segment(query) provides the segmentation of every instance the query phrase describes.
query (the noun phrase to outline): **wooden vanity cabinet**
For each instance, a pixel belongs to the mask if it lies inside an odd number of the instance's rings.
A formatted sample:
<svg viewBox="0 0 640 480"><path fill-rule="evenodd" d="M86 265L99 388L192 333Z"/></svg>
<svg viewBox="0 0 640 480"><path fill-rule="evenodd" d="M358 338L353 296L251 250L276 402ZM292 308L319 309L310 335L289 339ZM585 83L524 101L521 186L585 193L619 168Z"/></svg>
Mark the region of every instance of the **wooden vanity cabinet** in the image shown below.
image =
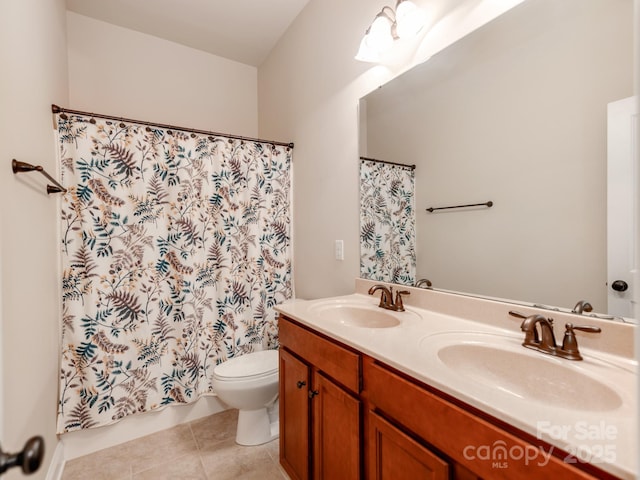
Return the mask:
<svg viewBox="0 0 640 480"><path fill-rule="evenodd" d="M566 480L615 478L603 472L593 476L554 456L548 455L549 445L536 445L499 427L464 408L447 400L427 386L404 375L365 355L363 361L364 389L367 400L368 418L382 417L386 418L387 430L395 429L394 435L405 434L404 446L413 442L417 445L405 448L404 457L415 451L423 458L430 453L448 465L450 474L431 473L424 478L449 478L461 480L497 479L520 480L559 478ZM412 478L408 476L384 475L384 464L397 463L396 459L378 459L379 453L376 446L372 445L373 434L369 433L367 478L383 479ZM377 428L368 421L366 428ZM381 469L383 475L377 475Z"/></svg>
<svg viewBox="0 0 640 480"><path fill-rule="evenodd" d="M566 480L592 480L617 478L590 465L579 468L563 461L562 456L547 456L550 446L458 401L368 356L319 334L293 320L280 316L280 462L293 480L322 479L332 480L365 478L375 480L473 480L490 479L523 480L555 478Z"/></svg>
<svg viewBox="0 0 640 480"><path fill-rule="evenodd" d="M281 316L279 322L280 358L280 463L291 478L297 480L317 479L348 480L361 478L362 465L361 442L361 431L362 403L359 397L361 374L361 359L357 352L320 336L293 321Z"/></svg>

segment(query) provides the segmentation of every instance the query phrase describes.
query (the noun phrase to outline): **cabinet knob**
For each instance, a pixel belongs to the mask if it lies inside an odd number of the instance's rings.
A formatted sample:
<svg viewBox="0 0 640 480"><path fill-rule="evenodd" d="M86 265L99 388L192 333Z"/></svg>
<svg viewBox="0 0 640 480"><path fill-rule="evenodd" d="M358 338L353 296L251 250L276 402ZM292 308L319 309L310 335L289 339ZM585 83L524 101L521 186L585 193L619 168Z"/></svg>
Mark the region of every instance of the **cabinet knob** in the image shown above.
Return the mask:
<svg viewBox="0 0 640 480"><path fill-rule="evenodd" d="M296 384L297 388L300 389L302 388L306 385L306 381L298 381Z"/></svg>
<svg viewBox="0 0 640 480"><path fill-rule="evenodd" d="M308 396L309 394L309 398L312 399L317 395L319 394L319 391L317 390L310 390Z"/></svg>

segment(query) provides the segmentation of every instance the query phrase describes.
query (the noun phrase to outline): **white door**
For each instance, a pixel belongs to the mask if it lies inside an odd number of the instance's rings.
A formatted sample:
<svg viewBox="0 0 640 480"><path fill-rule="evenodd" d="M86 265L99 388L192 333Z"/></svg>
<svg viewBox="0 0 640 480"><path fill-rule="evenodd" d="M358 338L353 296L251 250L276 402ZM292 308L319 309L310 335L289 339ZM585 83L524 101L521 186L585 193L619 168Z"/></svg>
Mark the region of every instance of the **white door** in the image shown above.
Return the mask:
<svg viewBox="0 0 640 480"><path fill-rule="evenodd" d="M637 205L638 175L637 156L638 109L636 96L609 103L608 108L607 157L608 188L607 200L608 298L608 314L632 318L639 318L637 298L634 302L634 290L640 287L634 284L634 277L637 267L636 259Z"/></svg>

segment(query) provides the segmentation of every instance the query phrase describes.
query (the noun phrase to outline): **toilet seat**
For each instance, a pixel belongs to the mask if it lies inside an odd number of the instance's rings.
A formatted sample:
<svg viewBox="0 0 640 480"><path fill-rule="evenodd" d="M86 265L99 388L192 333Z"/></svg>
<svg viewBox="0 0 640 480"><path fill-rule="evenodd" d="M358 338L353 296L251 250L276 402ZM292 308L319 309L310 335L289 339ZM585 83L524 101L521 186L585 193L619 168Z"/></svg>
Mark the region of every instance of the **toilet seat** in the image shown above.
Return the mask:
<svg viewBox="0 0 640 480"><path fill-rule="evenodd" d="M279 367L277 350L265 350L242 355L239 357L230 359L216 366L213 372L214 378L224 381L244 381L254 379L258 379L271 376L275 374L277 376Z"/></svg>

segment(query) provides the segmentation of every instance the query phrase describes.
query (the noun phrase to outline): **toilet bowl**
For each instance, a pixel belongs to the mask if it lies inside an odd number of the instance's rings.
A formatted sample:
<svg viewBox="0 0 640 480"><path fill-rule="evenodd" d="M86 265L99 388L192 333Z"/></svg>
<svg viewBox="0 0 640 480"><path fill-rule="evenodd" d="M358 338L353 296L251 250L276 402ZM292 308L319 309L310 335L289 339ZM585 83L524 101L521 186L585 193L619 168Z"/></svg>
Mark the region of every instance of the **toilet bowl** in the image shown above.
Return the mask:
<svg viewBox="0 0 640 480"><path fill-rule="evenodd" d="M278 350L266 350L242 355L219 364L214 368L212 385L214 391L225 404L239 410L236 443L243 445L258 445L271 441L279 436L278 396Z"/></svg>

